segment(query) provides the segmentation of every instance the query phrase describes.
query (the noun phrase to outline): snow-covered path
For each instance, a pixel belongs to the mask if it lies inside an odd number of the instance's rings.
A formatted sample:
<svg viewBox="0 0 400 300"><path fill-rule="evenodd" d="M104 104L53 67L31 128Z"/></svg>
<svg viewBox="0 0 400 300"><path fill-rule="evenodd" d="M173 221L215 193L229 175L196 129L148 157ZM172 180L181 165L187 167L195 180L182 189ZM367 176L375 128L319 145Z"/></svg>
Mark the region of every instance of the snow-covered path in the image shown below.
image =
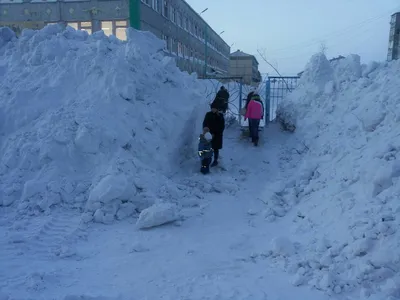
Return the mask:
<svg viewBox="0 0 400 300"><path fill-rule="evenodd" d="M92 224L88 227L80 227L71 215L53 213L45 222L43 217L27 221L20 227L9 228L5 219L3 228L19 235L5 234L1 241L1 257L18 256L18 264L14 263L14 258L0 261L3 267L10 271L1 281L1 290L17 299L76 299L64 297L86 295L106 299L264 299L272 300L285 299L325 299L324 295L308 289L296 288L289 283L288 275L276 269L264 255L271 238L283 233L281 222L269 223L258 213L265 205L257 198L265 186L283 178L285 170L279 157L283 156L286 136L273 126L264 133L262 146L255 148L244 140L239 140L237 128L227 129L222 163L229 171L218 171L210 175L208 179L218 176L221 181L232 179L237 182L238 190L234 195L211 193L184 212L186 219L182 222L144 231L135 230L134 220L125 221L110 225ZM194 174L191 180L205 180L203 176ZM39 247L43 255L36 255ZM78 237L73 240L69 236Z"/></svg>

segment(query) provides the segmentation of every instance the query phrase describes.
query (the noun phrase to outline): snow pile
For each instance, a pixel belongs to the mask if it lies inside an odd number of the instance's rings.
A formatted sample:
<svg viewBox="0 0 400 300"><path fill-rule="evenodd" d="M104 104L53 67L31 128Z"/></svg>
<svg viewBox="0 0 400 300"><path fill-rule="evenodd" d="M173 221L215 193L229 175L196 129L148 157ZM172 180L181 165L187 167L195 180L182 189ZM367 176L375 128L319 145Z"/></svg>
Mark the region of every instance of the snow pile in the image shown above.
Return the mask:
<svg viewBox="0 0 400 300"><path fill-rule="evenodd" d="M301 86L286 98L279 110L296 129L292 139L297 140L297 156L302 158L302 162L288 182L273 194L277 199L268 210L280 209L282 216L286 214L298 203L294 223L294 233L298 242L297 254L285 258L287 270L294 272L294 284L308 284L330 293L356 293L355 299L364 299L370 296L374 299L400 299L400 217L400 135L398 129L400 125L400 61L389 63L361 65L358 55L352 55L332 66L323 54L313 56L302 78Z"/></svg>
<svg viewBox="0 0 400 300"><path fill-rule="evenodd" d="M137 221L136 226L140 229L144 229L153 227L169 223L176 221L179 217L178 211L176 206L172 204L166 203L161 203L150 206L152 207L147 208L141 212Z"/></svg>
<svg viewBox="0 0 400 300"><path fill-rule="evenodd" d="M15 205L23 213L36 214L47 211L57 203L89 212L85 217L88 222L94 216L98 222L109 222L116 218L124 218L159 201L160 195L166 189L175 189L170 176L187 152L191 152L189 157L195 155L195 146L203 115L206 108L201 93L204 85L195 78L179 71L173 59L163 56L164 42L149 33L128 30L128 42L119 41L114 36L108 37L101 31L89 36L85 31L76 31L69 27L65 30L58 25L50 25L39 31L24 30L20 38L16 38L8 28L0 28L0 205Z"/></svg>

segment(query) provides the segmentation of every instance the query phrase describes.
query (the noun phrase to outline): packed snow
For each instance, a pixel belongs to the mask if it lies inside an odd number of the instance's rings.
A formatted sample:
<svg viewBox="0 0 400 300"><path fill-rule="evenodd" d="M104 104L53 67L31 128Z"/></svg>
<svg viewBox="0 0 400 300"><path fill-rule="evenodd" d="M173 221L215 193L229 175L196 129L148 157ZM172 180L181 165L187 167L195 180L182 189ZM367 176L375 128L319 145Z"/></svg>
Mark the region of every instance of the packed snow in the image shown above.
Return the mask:
<svg viewBox="0 0 400 300"><path fill-rule="evenodd" d="M296 127L294 135L299 141L299 151L302 157L298 170L276 194L287 210L294 209L292 232L296 237L297 253L286 258L287 270L293 272L295 285L307 284L329 293L339 294L355 291L360 292L353 299L364 299L371 295L371 299L400 299L400 238L398 214L400 210L399 151L400 147L399 120L400 79L398 75L400 68L400 61L389 63L372 63L368 65L360 65L360 56L352 55L331 65L322 53L312 57L301 79L300 87L288 96L279 109L278 115L286 122ZM278 204L278 210L282 212L282 205Z"/></svg>
<svg viewBox="0 0 400 300"><path fill-rule="evenodd" d="M200 174L196 149L202 121L210 99L221 84L215 81L203 81L178 69L173 59L163 55L164 43L149 33L129 29L127 43L99 32L89 35L83 31L52 25L39 31L25 30L19 39L6 27L0 30L0 299L120 300L141 299L256 299L272 300L301 299L400 299L400 238L398 230L400 164L397 158L400 142L397 131L400 62L362 64L356 54L330 64L323 54L314 55L303 73L299 87L284 99L277 111L279 120L296 129L292 132L282 131L279 123L271 123L263 130L260 145L257 149L241 134L237 123L238 103L231 103L231 119L227 122L220 167L213 168L208 177ZM246 96L247 86L239 96L236 82L226 85L236 100Z"/></svg>
<svg viewBox="0 0 400 300"><path fill-rule="evenodd" d="M181 151L188 151L184 146L199 130L196 110L205 111L202 95L198 93L200 86L194 77L186 76L177 69L173 60L162 54L163 42L149 34L129 30L130 42L124 43L114 38L105 36L102 31L92 35L69 28L64 32L59 25L51 25L40 31L25 30L20 39L10 39L11 33L3 28L3 40L9 42L1 48L0 68L2 75L0 114L0 146L2 150L0 169L0 202L5 206L15 204L20 212L34 215L47 211L58 204L83 210L100 222L111 222L115 217L121 219L160 201L155 191L169 182L169 175L180 162ZM196 118L188 121L188 115Z"/></svg>

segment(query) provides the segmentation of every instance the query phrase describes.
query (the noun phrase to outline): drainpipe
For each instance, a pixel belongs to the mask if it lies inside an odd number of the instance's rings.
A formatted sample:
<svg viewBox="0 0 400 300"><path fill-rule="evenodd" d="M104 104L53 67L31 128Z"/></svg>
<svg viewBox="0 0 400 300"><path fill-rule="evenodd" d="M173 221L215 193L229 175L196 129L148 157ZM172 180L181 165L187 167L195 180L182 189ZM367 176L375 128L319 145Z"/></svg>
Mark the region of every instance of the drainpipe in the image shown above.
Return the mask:
<svg viewBox="0 0 400 300"><path fill-rule="evenodd" d="M141 20L141 16L140 9L141 1L139 0L129 0L129 21L130 27L132 27L138 30L140 30Z"/></svg>
<svg viewBox="0 0 400 300"><path fill-rule="evenodd" d="M208 48L208 44L207 46L208 38L208 25L206 22L205 31L205 48L204 65L204 78L208 77L207 76L207 64Z"/></svg>

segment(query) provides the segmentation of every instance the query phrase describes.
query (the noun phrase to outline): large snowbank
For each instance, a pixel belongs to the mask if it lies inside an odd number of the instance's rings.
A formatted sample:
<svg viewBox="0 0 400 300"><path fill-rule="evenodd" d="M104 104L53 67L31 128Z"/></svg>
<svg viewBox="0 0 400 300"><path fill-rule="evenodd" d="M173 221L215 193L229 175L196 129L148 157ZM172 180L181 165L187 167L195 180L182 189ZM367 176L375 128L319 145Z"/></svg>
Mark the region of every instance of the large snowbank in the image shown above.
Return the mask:
<svg viewBox="0 0 400 300"><path fill-rule="evenodd" d="M85 31L76 31L69 27L65 30L58 25L50 25L39 31L24 30L19 39L7 28L0 29L0 206L16 205L21 212L35 214L49 211L56 203L86 211L85 220L90 220L95 215L98 222L109 222L116 218L124 218L155 203L170 200L176 189L170 177L182 160L193 157L197 135L200 131L201 119L207 107L202 94L204 85L193 76L180 72L172 59L163 55L164 42L149 33L128 29L128 42L119 41L113 36L107 38L102 31L89 36Z"/></svg>
<svg viewBox="0 0 400 300"><path fill-rule="evenodd" d="M290 180L268 198L269 207L265 214L271 219L285 215L296 205L293 230L297 239L286 243L285 249L291 248L290 255L284 255L272 249L270 253L275 260L285 262L285 268L294 274L294 285L308 284L330 293L355 293L354 299L400 299L400 217L400 135L399 131L400 113L400 61L389 63L373 63L361 66L359 56L353 54L332 66L323 54L316 54L310 61L301 79L300 86L283 101L279 111L284 120L296 126L293 138L299 141L293 155L301 159L301 163Z"/></svg>

